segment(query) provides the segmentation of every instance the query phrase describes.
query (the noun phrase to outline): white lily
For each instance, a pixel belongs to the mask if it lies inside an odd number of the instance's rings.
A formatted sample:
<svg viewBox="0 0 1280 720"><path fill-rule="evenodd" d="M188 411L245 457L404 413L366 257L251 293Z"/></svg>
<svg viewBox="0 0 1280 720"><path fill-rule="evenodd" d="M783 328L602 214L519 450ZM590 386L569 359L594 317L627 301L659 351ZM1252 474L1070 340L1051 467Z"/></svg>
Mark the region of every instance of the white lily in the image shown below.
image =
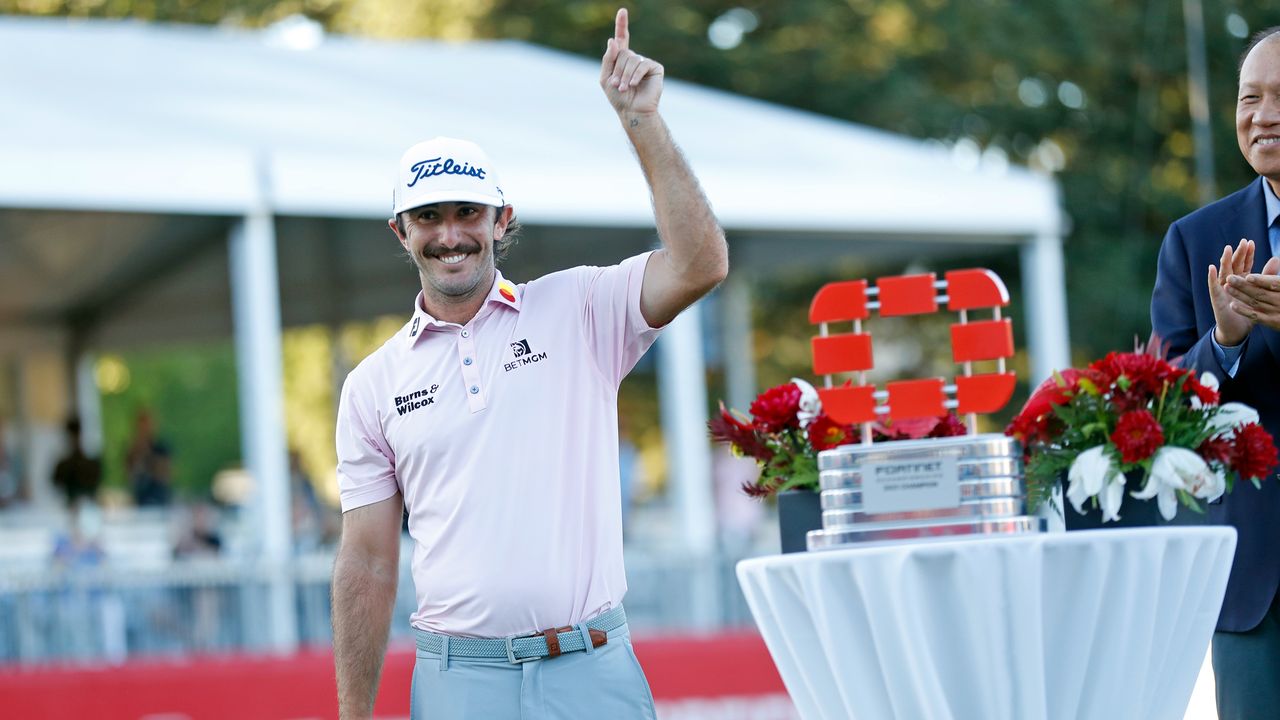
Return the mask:
<svg viewBox="0 0 1280 720"><path fill-rule="evenodd" d="M1157 451L1153 459L1146 486L1131 495L1137 499L1149 499L1156 496L1161 516L1170 521L1176 515L1178 502L1176 492L1182 489L1197 497L1210 500L1215 499L1225 491L1225 478L1210 469L1206 462L1196 453L1186 448L1167 446Z"/></svg>
<svg viewBox="0 0 1280 720"><path fill-rule="evenodd" d="M1199 379L1200 384L1205 387L1216 392L1219 390L1220 384L1215 374L1206 370ZM1197 395L1192 394L1190 398L1190 404L1193 409L1199 409L1206 406Z"/></svg>
<svg viewBox="0 0 1280 720"><path fill-rule="evenodd" d="M1126 477L1117 469L1107 477L1102 490L1098 497L1103 522L1120 520L1119 511L1123 500Z"/></svg>
<svg viewBox="0 0 1280 720"><path fill-rule="evenodd" d="M1113 460L1104 450L1104 446L1096 446L1081 453L1073 462L1068 472L1068 485L1066 497L1078 513L1084 514L1084 503L1089 497L1097 496L1105 521L1119 519L1118 510L1123 497L1124 477L1119 472Z"/></svg>
<svg viewBox="0 0 1280 720"><path fill-rule="evenodd" d="M1164 473L1173 472L1178 474L1183 488L1195 497L1214 501L1225 492L1225 476L1213 470L1200 455L1186 448L1168 447L1157 453L1152 466L1152 473L1159 471ZM1166 460L1161 460L1161 453ZM1179 452L1164 452L1166 450Z"/></svg>
<svg viewBox="0 0 1280 720"><path fill-rule="evenodd" d="M797 386L801 392L797 417L801 428L805 429L821 414L821 403L816 389L807 381L797 378L792 378L791 382Z"/></svg>
<svg viewBox="0 0 1280 720"><path fill-rule="evenodd" d="M1212 481L1192 490L1193 496L1212 502L1216 500L1224 494L1226 490L1226 478L1225 473L1221 470L1212 470L1211 467Z"/></svg>
<svg viewBox="0 0 1280 720"><path fill-rule="evenodd" d="M1259 416L1256 410L1249 406L1236 402L1222 404L1209 421L1209 426L1213 431L1215 435L1227 432L1232 432L1239 427L1246 424L1259 422Z"/></svg>

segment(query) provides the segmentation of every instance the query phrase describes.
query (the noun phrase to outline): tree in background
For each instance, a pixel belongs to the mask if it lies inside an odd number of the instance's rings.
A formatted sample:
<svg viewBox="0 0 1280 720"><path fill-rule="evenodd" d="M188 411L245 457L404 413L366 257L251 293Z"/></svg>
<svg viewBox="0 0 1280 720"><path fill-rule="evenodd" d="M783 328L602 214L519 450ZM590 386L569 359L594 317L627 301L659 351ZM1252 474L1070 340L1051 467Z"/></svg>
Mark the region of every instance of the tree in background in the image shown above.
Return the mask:
<svg viewBox="0 0 1280 720"><path fill-rule="evenodd" d="M207 498L211 478L239 458L239 433L234 352L228 342L215 344L134 352L123 356L107 355L97 362L97 378L102 397L101 406L103 430L103 484L127 493L129 485L125 461L139 411L148 411L156 423L157 433L171 450L173 488L178 498Z"/></svg>
<svg viewBox="0 0 1280 720"><path fill-rule="evenodd" d="M675 8L657 0L634 1L634 17L647 19L645 45L679 78L950 145L959 163L1016 163L1059 174L1069 221L1067 261L1072 340L1077 352L1090 356L1130 345L1135 334L1145 338L1150 328L1148 308L1158 246L1168 223L1197 205L1186 83L1183 20L1177 3L1153 0L1138 3L989 0L968 3L955 0L800 0L786 3L690 1ZM1231 2L1208 0L1204 5L1218 187L1235 189L1251 176L1234 146L1235 61L1249 31L1278 21ZM584 54L599 54L595 39L606 33L613 3L605 1L499 0L489 15L487 35L520 38ZM921 212L927 212L929 194L948 192L921 179Z"/></svg>

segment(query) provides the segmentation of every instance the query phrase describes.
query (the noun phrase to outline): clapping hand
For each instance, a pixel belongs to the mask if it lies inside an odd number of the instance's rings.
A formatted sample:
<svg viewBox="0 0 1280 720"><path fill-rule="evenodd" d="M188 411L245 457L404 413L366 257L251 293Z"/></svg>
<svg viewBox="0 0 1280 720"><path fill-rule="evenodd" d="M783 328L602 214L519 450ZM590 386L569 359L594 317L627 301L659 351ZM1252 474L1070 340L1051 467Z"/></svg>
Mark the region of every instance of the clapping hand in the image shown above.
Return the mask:
<svg viewBox="0 0 1280 720"><path fill-rule="evenodd" d="M1272 257L1266 264L1260 273L1245 273L1237 272L1226 278L1224 287L1225 293L1231 300L1229 307L1233 313L1248 320L1251 325L1256 323L1275 330L1280 330L1280 258Z"/></svg>
<svg viewBox="0 0 1280 720"><path fill-rule="evenodd" d="M1210 265L1208 269L1208 287L1216 324L1215 339L1221 346L1234 346L1242 343L1253 327L1253 320L1232 307L1235 305L1228 292L1230 278L1243 276L1251 270L1255 253L1255 244L1252 240L1241 239L1234 251L1229 245L1224 247L1219 266Z"/></svg>

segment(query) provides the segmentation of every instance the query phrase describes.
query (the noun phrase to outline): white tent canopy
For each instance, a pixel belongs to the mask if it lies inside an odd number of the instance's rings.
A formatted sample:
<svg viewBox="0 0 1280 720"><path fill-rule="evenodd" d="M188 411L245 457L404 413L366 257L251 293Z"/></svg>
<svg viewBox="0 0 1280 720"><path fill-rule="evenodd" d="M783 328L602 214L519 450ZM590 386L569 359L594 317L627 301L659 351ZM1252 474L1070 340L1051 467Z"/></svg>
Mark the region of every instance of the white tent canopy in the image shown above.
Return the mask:
<svg viewBox="0 0 1280 720"><path fill-rule="evenodd" d="M0 18L0 80L10 102L0 117L0 205L6 241L41 259L38 272L0 247L0 317L27 324L60 318L95 300L88 312L110 314L103 302L143 283L146 267L166 275L209 236L226 234L226 221L262 207L275 216L344 220L327 226L334 242L348 247L335 264L344 268L392 242L376 222L389 214L392 169L403 147L437 133L471 138L485 147L498 165L507 195L530 232L515 269L547 270L568 263L552 253L579 244L603 262L619 257L607 244L635 250L647 244L653 221L647 190L617 122L597 86L597 62L516 42L388 43L329 37L305 50L294 49L280 33L120 22ZM1060 212L1054 182L1016 167L962 169L944 147L670 80L663 101L664 112L732 239L735 267L769 267L798 258L814 263L837 253L921 257L939 250L1019 244L1060 235ZM315 244L315 226L277 227L281 240ZM1032 340L1039 376L1066 347L1055 340L1046 350ZM1049 335L1060 336L1059 316L1040 319ZM109 212L50 218L39 210ZM356 275L352 287L380 284ZM57 249L39 239L57 234ZM105 316L96 334L110 336ZM1052 284L1037 297L1054 295Z"/></svg>
<svg viewBox="0 0 1280 720"><path fill-rule="evenodd" d="M69 354L108 345L210 333L235 334L240 360L245 459L264 487L264 558L281 560L288 547L286 516L283 437L280 426L280 325L408 311L416 282L381 224L389 214L393 168L403 148L429 136L469 137L486 148L527 231L506 272L517 279L570 264L614 261L653 243L653 219L647 187L598 85L598 62L518 42L386 42L228 29L101 21L0 18L0 317L0 354L25 352L41 343L65 346ZM725 296L745 302L741 284L751 271L857 253L903 258L1020 247L1034 381L1068 362L1059 198L1054 181L1013 166L963 168L946 148L669 79L663 99L664 113L730 236L734 270ZM710 542L709 458L699 422L706 410L697 312L684 314L659 345L664 417L686 535L697 549ZM730 366L731 397L750 387L750 367Z"/></svg>
<svg viewBox="0 0 1280 720"><path fill-rule="evenodd" d="M0 117L0 204L19 207L72 208L241 215L253 207L264 184L275 213L302 216L379 218L388 213L393 162L407 145L436 134L469 137L484 146L500 169L507 193L527 223L651 227L652 219L645 186L598 85L597 62L517 42L393 43L329 37L310 50L291 50L266 33L119 22L78 22L9 18L0 22L0 77L13 104ZM961 170L946 151L895 135L670 80L663 101L664 113L703 181L719 216L728 228L1022 236L1059 232L1059 213L1053 182L1013 167L990 172Z"/></svg>

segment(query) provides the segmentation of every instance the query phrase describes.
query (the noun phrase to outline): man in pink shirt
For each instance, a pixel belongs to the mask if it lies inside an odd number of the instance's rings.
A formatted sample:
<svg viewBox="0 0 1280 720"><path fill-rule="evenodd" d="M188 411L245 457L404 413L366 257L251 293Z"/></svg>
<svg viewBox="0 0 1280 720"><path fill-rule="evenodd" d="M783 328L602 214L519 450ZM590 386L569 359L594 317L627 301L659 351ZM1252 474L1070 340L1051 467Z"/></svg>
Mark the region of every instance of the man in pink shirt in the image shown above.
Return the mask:
<svg viewBox="0 0 1280 720"><path fill-rule="evenodd" d="M417 609L411 618L418 644L411 705L414 719L654 718L652 696L631 647L621 603L626 588L622 562L616 396L618 385L668 322L726 277L728 248L702 191L658 112L664 68L630 50L627 11L620 10L602 62L600 84L623 125L651 190L662 248L605 268L574 267L517 287L495 269L514 221L488 156L469 142L440 137L411 147L401 160L391 229L417 267L422 287L408 324L350 373L342 391L336 432L344 531L333 577L334 646L341 718L369 718L376 695L397 583L401 517L408 513Z"/></svg>

